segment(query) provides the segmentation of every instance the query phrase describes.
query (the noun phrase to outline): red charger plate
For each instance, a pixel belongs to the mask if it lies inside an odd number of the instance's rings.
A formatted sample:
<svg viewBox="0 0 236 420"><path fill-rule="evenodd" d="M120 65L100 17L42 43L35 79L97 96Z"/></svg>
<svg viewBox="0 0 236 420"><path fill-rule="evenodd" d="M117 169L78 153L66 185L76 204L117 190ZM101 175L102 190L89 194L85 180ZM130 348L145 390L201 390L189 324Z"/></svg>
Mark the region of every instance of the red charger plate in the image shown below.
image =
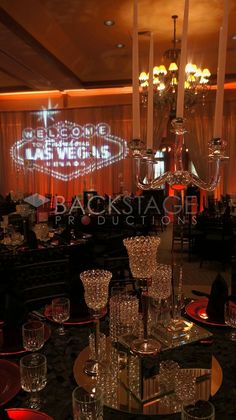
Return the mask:
<svg viewBox="0 0 236 420"><path fill-rule="evenodd" d="M4 332L3 325L4 324L0 325L0 356L8 356L15 355L27 352L28 351L24 349L22 342L22 331L21 327L17 328L10 328L5 331ZM44 324L45 342L50 338L51 334L51 328L46 324Z"/></svg>
<svg viewBox="0 0 236 420"><path fill-rule="evenodd" d="M15 408L11 409L6 409L7 413L12 420L54 420L53 418L45 413L39 412L35 410L30 409L20 408L16 409Z"/></svg>
<svg viewBox="0 0 236 420"><path fill-rule="evenodd" d="M191 302L185 306L185 310L188 316L197 321L204 324L213 326L222 327L226 327L228 326L224 323L218 323L209 321L207 315L206 310L208 302L208 298L204 298ZM234 303L230 301L230 304L234 305Z"/></svg>
<svg viewBox="0 0 236 420"><path fill-rule="evenodd" d="M21 388L20 377L20 370L18 365L14 363L7 360L0 360L0 406L5 404L9 401L19 392Z"/></svg>

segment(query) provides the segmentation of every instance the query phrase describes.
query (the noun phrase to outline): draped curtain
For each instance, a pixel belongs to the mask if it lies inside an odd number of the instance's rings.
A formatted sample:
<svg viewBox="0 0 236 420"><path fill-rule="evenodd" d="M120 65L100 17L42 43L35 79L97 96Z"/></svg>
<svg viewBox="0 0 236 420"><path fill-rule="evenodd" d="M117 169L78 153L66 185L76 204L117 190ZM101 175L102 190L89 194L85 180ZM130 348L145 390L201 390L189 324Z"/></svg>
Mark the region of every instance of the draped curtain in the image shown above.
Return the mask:
<svg viewBox="0 0 236 420"><path fill-rule="evenodd" d="M189 150L189 156L193 163L200 178L207 181L214 170L214 163L208 163L208 142L213 138L213 132L215 105L215 92L210 92L207 102L202 106L200 103L187 117L187 126L188 132L186 136L186 145ZM226 91L225 95L223 123L223 133L222 138L227 141L226 154L230 157L229 161L224 162L222 166L220 183L216 190L215 195L218 199L221 194L231 194L236 193L236 178L234 168L236 160L236 148L235 144L236 132L236 93L231 91Z"/></svg>
<svg viewBox="0 0 236 420"><path fill-rule="evenodd" d="M127 155L127 148L125 148L125 140L128 142L131 138L132 129L131 112L131 107L128 105L93 108L54 110L50 115L50 111L43 116L42 111L36 112L4 112L0 113L0 119L1 123L0 132L0 169L1 173L0 190L1 194L6 195L9 191L20 192L27 194L36 192L42 194L62 195L69 201L73 195L81 194L84 190L92 188L100 194L106 193L111 195L119 192L121 188L130 192L134 189L131 158ZM117 136L123 143L123 149L121 159L109 165L105 158L102 162L95 157L85 159L85 165L90 165L94 170L86 175L63 181L57 178L51 174L45 173L45 165L52 165L54 171L63 171L59 168L54 169L55 162L38 162L42 169L36 171L32 166L32 162L25 160L24 165L20 165L13 162L11 155L11 148L16 141L22 139L22 131L26 128L32 127L34 130L38 127L53 126L61 121L65 121L74 123L83 127L87 124L92 124L95 126L101 123L107 123L110 127L110 132L115 140ZM118 152L114 141L108 141L102 137L94 136L89 139L84 139L98 148L108 143L110 151L113 155ZM68 175L71 168L63 168L64 173Z"/></svg>

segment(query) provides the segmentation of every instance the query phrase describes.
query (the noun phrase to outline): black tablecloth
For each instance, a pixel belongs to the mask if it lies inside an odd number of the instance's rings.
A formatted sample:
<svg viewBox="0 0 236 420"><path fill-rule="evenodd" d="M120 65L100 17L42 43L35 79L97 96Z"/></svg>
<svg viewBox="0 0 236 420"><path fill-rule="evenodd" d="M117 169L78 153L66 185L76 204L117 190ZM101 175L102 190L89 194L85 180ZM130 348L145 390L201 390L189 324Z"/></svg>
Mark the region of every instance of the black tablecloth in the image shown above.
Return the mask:
<svg viewBox="0 0 236 420"><path fill-rule="evenodd" d="M73 364L79 353L88 343L88 336L93 327L92 323L91 325L82 326L66 327L68 334L64 337L59 337L56 333L54 326L52 324L52 336L45 345L41 352L46 355L48 363L48 382L45 389L40 393L43 400L42 410L50 415L56 420L72 420L72 414L71 399L72 391L76 386L73 374ZM227 336L229 332L228 328L215 328L210 330L213 332L213 343L210 345L195 343L185 346L178 350L178 358L180 365L185 363L186 359L196 363L196 365L201 365L200 360L204 360L205 355L210 353L216 357L220 364L223 370L223 383L220 389L212 399L216 409L216 419L221 420L236 419L236 342L230 342ZM123 413L105 407L104 414L104 420L123 420L171 419L175 420L180 419L180 414L164 416L147 416ZM28 396L26 392L22 391L4 407L24 407ZM102 322L102 329L107 331L107 319ZM10 358L9 356L9 360L19 361L20 357Z"/></svg>

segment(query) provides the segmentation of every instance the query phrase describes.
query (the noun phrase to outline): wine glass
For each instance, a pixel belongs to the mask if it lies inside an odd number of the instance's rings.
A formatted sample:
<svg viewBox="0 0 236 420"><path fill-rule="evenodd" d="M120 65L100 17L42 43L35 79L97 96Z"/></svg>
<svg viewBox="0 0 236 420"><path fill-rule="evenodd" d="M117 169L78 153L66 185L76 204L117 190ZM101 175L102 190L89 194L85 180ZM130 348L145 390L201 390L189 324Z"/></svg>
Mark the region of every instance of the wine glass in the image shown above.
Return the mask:
<svg viewBox="0 0 236 420"><path fill-rule="evenodd" d="M45 340L44 325L41 321L33 321L35 320L25 323L22 327L23 346L27 351L31 351L34 352L42 348L44 344Z"/></svg>
<svg viewBox="0 0 236 420"><path fill-rule="evenodd" d="M27 405L29 408L39 410L41 402L38 393L40 391L46 386L47 380L47 360L45 356L41 354L30 354L25 356L20 359L20 368L21 386L23 390L30 393L30 397Z"/></svg>
<svg viewBox="0 0 236 420"><path fill-rule="evenodd" d="M89 375L96 376L98 372L99 348L100 327L99 320L103 310L107 304L108 298L108 289L109 283L112 277L112 273L109 271L98 269L94 270L88 270L81 273L80 277L84 287L85 295L85 301L88 307L94 311L94 316L96 324L95 341L95 360L90 360L86 361L85 367L84 371Z"/></svg>
<svg viewBox="0 0 236 420"><path fill-rule="evenodd" d="M225 309L224 313L225 317L225 324L231 327L232 329L231 333L230 333L229 337L231 341L236 341L236 304L233 304L235 303L228 301L225 305Z"/></svg>
<svg viewBox="0 0 236 420"><path fill-rule="evenodd" d="M68 320L70 317L70 301L68 298L62 297L60 298L56 298L52 300L52 317L54 321L60 324L60 325L58 329L58 334L62 336L66 334L64 327L64 322Z"/></svg>
<svg viewBox="0 0 236 420"><path fill-rule="evenodd" d="M148 317L148 287L151 283L152 277L157 267L157 249L160 243L160 238L156 236L136 236L122 240L128 252L130 269L134 278L136 278L142 293L141 297L142 303L143 320L144 328L144 335L143 339L135 339L131 345L131 349L133 352L142 356L154 355L158 353L160 349L160 343L156 340L148 337L147 325Z"/></svg>

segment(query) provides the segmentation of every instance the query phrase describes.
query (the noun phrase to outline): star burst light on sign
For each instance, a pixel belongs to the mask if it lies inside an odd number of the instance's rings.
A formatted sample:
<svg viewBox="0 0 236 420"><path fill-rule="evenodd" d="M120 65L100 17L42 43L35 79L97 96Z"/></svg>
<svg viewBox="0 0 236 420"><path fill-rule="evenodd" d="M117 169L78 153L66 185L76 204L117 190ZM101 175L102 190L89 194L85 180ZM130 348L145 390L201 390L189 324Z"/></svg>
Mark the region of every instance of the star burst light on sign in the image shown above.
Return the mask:
<svg viewBox="0 0 236 420"><path fill-rule="evenodd" d="M48 104L47 108L44 106L41 107L41 110L40 110L35 113L38 117L37 119L40 123L41 121L44 123L44 127L46 127L48 126L48 122L54 122L55 120L54 116L60 112L58 109L58 104L57 104L53 106L50 97L48 100Z"/></svg>

